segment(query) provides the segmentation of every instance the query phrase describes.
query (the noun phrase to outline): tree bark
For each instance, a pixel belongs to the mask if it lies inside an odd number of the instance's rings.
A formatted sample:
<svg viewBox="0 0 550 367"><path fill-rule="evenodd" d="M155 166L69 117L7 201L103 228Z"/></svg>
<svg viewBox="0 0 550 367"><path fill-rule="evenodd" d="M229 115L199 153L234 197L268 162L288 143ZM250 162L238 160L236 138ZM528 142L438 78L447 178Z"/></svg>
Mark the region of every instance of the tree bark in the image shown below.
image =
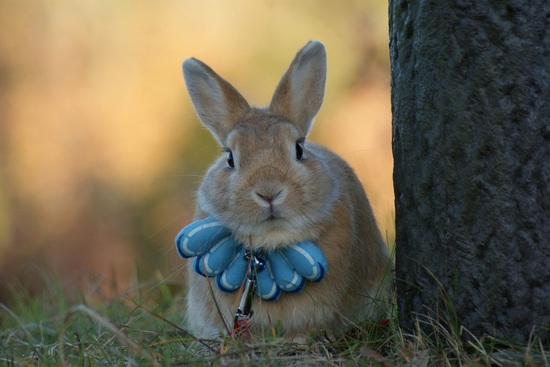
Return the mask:
<svg viewBox="0 0 550 367"><path fill-rule="evenodd" d="M477 337L489 335L520 342L526 341L532 331L545 340L550 340L550 67L550 4L544 0L522 1L425 1L389 0L390 46L393 126L394 180L396 212L396 273L398 280L398 305L401 318L410 327L417 318L424 325L439 323L458 328L463 326Z"/></svg>

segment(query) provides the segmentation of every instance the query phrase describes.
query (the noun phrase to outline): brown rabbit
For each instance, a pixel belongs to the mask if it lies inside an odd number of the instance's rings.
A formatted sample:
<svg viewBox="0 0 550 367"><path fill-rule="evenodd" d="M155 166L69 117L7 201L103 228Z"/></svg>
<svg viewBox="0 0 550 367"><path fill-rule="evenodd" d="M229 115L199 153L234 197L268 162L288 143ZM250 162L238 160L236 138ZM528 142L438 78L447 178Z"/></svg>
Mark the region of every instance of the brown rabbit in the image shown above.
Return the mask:
<svg viewBox="0 0 550 367"><path fill-rule="evenodd" d="M212 216L222 222L242 244L256 250L271 251L305 240L313 241L323 251L328 263L328 271L320 283L308 282L302 293L285 293L278 301L268 302L255 297L253 301L252 333L266 335L276 323L286 336L293 337L321 331L340 332L369 317L382 318L380 299L386 299L389 292L387 276L392 264L361 183L346 162L330 151L305 139L323 100L326 75L326 56L323 44L312 40L299 51L280 81L269 106L264 108L251 107L236 89L201 61L191 58L184 61L183 68L186 85L199 118L217 140L226 154L217 159L207 172L198 191L197 219ZM188 294L187 319L190 330L198 337L212 337L227 330L224 325L232 326L239 295L220 292L210 278L201 277L188 265Z"/></svg>

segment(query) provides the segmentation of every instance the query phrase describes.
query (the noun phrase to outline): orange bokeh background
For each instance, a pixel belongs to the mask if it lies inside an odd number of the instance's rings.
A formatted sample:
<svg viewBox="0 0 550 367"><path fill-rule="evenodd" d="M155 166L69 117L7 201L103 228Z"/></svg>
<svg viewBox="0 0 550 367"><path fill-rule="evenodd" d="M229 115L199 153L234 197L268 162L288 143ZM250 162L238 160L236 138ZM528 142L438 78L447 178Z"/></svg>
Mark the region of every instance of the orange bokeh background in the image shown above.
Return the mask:
<svg viewBox="0 0 550 367"><path fill-rule="evenodd" d="M326 99L309 139L324 144L341 155L356 169L369 194L381 229L391 242L394 234L388 41L387 36L387 5L386 1L348 0L332 2L280 0L236 1L167 0L163 1L5 0L0 3L0 207L0 301L8 296L8 289L21 286L33 288L35 279L48 272L57 274L67 286L75 284L89 276L126 285L137 272L143 277L180 278L181 263L172 244L176 232L190 220L194 205L194 192L206 167L220 151L215 142L201 126L192 109L181 75L181 61L192 56L202 59L238 88L252 104L266 105L280 77L298 49L310 39L322 40L328 50L328 69Z"/></svg>

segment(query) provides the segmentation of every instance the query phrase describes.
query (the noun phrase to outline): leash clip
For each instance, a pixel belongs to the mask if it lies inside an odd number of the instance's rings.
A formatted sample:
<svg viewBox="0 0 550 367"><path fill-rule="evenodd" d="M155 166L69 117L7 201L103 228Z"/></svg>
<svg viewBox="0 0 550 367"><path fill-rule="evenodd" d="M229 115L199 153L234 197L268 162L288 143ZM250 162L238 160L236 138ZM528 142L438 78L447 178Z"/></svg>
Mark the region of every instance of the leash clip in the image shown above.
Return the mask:
<svg viewBox="0 0 550 367"><path fill-rule="evenodd" d="M248 333L250 328L250 318L253 316L252 303L253 296L257 286L257 272L265 266L264 262L249 250L246 250L244 257L250 264L238 308L235 314L233 333L237 335L244 333Z"/></svg>

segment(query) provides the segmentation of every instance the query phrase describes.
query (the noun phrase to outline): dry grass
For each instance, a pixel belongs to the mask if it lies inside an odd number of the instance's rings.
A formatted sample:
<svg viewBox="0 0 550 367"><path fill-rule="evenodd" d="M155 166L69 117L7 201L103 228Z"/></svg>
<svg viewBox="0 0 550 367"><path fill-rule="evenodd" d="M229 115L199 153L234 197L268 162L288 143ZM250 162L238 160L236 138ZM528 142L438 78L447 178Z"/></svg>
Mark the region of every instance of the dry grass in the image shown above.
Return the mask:
<svg viewBox="0 0 550 367"><path fill-rule="evenodd" d="M247 342L229 337L222 340L198 340L188 333L182 316L183 292L179 285L165 282L153 283L142 283L130 290L113 297L105 295L101 287L94 286L92 291L64 292L56 279L49 279L45 285L44 294L32 296L18 289L8 306L0 303L0 366L70 365L93 366L136 366L140 365L165 366L422 366L549 366L548 347L535 340L524 346L512 345L491 338L477 339L465 330L446 325L444 321L423 318L414 332L405 332L394 318L385 326L374 323L364 323L338 341L311 340L306 344L297 345L281 338L260 339Z"/></svg>

